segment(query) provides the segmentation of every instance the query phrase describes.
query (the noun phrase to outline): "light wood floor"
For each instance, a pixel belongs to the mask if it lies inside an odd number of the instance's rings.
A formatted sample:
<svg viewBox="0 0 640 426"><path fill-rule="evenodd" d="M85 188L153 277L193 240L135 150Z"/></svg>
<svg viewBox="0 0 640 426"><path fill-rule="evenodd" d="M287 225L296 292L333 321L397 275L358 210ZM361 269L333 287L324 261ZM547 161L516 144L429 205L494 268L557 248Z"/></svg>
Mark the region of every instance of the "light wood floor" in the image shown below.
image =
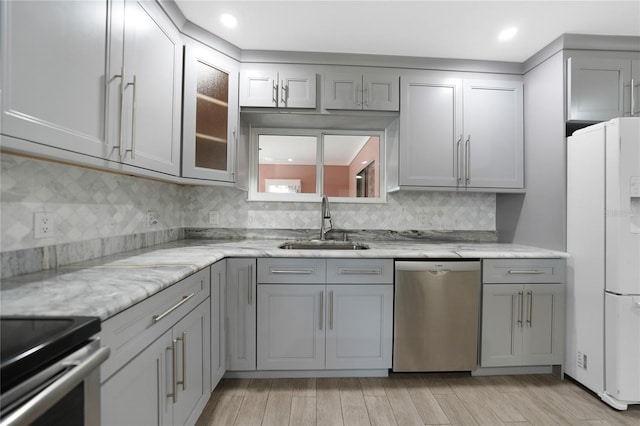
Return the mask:
<svg viewBox="0 0 640 426"><path fill-rule="evenodd" d="M568 380L562 381L550 375L472 377L461 373L441 374L394 374L387 378L251 379L225 379L217 386L196 426L215 425L346 425L435 425L440 424L463 425L640 425L640 405L631 406L628 411L619 412L606 405L595 396Z"/></svg>

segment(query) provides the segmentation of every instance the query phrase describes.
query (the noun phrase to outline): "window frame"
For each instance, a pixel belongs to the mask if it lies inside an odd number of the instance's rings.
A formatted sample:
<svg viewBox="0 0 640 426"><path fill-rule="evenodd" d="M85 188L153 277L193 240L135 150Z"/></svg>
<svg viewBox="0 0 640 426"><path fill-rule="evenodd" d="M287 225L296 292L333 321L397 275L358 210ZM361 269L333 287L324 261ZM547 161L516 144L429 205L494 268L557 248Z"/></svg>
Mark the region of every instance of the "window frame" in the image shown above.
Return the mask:
<svg viewBox="0 0 640 426"><path fill-rule="evenodd" d="M375 130L346 130L324 129L303 129L252 127L250 131L250 139L249 160L250 158L248 201L298 202L320 202L322 198L324 185L324 136L373 136L378 137L379 145L378 161L379 179L378 197L329 197L329 201L333 203L378 204L387 203L386 177L385 169L386 165L386 150L385 131ZM307 136L316 137L316 189L314 193L297 193L293 194L258 192L259 174L259 135Z"/></svg>

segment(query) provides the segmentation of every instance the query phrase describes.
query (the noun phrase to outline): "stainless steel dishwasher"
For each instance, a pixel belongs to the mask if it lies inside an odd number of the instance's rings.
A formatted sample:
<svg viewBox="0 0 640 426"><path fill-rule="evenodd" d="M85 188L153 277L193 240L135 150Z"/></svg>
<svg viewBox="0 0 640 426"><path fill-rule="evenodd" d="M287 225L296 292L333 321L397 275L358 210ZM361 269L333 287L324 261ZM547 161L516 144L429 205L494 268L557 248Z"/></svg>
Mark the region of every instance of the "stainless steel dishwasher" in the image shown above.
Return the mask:
<svg viewBox="0 0 640 426"><path fill-rule="evenodd" d="M480 261L395 261L394 337L393 352L393 371L401 372L416 371L471 371L477 368L479 315L481 284Z"/></svg>

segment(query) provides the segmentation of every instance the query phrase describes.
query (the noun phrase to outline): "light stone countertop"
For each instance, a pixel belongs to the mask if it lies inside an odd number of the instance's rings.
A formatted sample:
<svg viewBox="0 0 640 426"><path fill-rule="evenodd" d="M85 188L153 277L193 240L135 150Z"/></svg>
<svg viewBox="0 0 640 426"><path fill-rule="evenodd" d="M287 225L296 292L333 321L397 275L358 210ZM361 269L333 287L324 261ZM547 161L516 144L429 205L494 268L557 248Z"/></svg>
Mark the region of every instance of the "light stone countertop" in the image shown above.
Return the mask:
<svg viewBox="0 0 640 426"><path fill-rule="evenodd" d="M567 253L520 245L495 243L446 243L403 241L365 241L370 250L284 250L277 247L285 240L243 240L237 241L197 239L186 239L147 248L123 253L42 272L3 279L0 288L0 314L5 315L60 315L97 316L105 320L194 273L224 258L233 257L290 257L347 258L443 259L530 258L565 258Z"/></svg>

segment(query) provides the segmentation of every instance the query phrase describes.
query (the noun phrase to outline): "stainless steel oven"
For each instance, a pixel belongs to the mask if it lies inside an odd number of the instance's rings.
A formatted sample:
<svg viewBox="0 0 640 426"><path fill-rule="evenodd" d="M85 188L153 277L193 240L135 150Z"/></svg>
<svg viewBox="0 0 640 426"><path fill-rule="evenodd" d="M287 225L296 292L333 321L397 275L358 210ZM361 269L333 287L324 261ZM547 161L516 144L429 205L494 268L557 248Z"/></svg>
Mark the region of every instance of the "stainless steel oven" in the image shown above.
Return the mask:
<svg viewBox="0 0 640 426"><path fill-rule="evenodd" d="M33 318L2 317L0 321L1 365L0 426L11 425L100 425L100 389L99 366L108 357L109 349L101 346L97 334L100 330L100 322L98 318L81 317Z"/></svg>

